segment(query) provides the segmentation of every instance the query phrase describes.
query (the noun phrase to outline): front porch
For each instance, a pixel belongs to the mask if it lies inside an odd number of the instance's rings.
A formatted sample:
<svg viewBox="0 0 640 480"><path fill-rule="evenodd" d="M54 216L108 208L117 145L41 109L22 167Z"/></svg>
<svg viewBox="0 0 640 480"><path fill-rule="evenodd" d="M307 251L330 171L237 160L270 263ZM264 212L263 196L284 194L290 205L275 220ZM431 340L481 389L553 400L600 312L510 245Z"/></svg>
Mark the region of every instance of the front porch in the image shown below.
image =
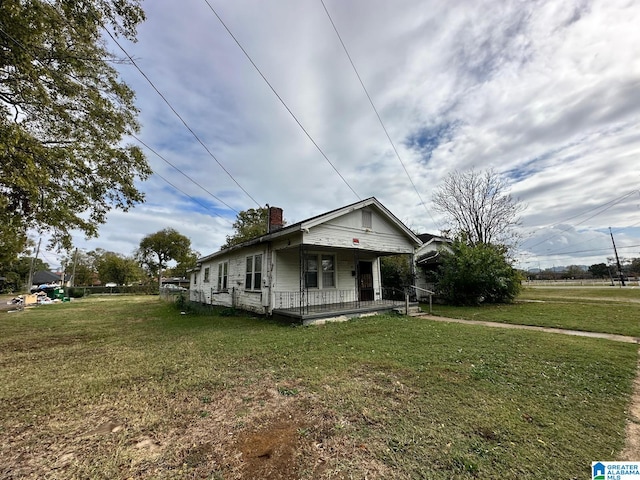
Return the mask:
<svg viewBox="0 0 640 480"><path fill-rule="evenodd" d="M274 292L274 307L272 311L273 315L300 321L304 324L323 323L327 321L335 321L393 311L400 309L405 310L407 306L407 300L404 292L393 289L383 288L372 291L372 295L364 295L356 290L321 290ZM414 301L409 303L409 307L416 307L418 303Z"/></svg>

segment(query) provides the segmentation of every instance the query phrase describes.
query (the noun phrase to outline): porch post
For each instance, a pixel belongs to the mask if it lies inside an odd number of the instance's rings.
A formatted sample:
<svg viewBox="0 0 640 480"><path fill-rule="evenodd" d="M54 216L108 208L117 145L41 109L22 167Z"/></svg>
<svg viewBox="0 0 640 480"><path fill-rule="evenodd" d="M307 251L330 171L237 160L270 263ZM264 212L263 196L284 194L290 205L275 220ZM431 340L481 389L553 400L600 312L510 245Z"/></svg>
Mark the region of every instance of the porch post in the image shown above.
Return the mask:
<svg viewBox="0 0 640 480"><path fill-rule="evenodd" d="M411 282L412 286L416 286L416 277L415 262L415 258L414 253L410 253L412 254L409 254L410 260L410 268ZM415 294L416 296L416 301L417 299L417 292L414 288L410 287L409 288L409 294Z"/></svg>
<svg viewBox="0 0 640 480"><path fill-rule="evenodd" d="M356 299L355 297L356 304L359 309L360 305L360 278L359 261L358 250L353 248L354 258L354 267L356 275L355 276L355 293Z"/></svg>
<svg viewBox="0 0 640 480"><path fill-rule="evenodd" d="M303 244L300 244L299 247L299 312L301 316L303 313L303 307L304 285L304 257Z"/></svg>

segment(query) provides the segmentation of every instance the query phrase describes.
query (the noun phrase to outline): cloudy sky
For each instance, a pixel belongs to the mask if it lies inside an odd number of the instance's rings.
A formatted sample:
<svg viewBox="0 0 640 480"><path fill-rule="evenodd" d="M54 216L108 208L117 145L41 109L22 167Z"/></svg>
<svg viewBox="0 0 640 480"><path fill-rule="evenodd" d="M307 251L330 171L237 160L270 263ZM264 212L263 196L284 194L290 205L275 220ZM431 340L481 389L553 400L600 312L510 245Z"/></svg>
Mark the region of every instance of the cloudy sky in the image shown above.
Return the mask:
<svg viewBox="0 0 640 480"><path fill-rule="evenodd" d="M133 64L119 67L125 80L136 90L142 128L138 138L161 156L143 147L156 174L141 185L147 202L126 213L112 212L98 239L75 238L79 248L102 248L130 255L143 236L170 226L192 239L192 246L203 255L217 250L230 230L237 211L268 204L282 207L289 224L374 195L414 231L437 233L445 223L432 207L432 193L450 171L494 168L508 179L512 195L528 206L523 215L520 268L605 262L612 254L610 226L622 257L640 257L640 4L632 0L497 1L357 0L242 0L156 0L144 2L148 20L139 28L138 43L121 42L150 83ZM393 143L389 140L341 44L327 10ZM191 132L152 87L151 81L187 124Z"/></svg>

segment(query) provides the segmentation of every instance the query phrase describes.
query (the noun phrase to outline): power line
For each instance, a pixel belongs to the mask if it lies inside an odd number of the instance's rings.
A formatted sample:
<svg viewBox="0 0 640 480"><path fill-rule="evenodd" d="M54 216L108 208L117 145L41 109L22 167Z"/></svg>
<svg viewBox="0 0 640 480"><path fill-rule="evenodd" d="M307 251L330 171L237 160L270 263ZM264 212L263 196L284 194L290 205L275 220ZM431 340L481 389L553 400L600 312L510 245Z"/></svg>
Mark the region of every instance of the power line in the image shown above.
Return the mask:
<svg viewBox="0 0 640 480"><path fill-rule="evenodd" d="M153 173L175 189L201 206L215 215L221 218L226 221L232 225L234 224L230 220L211 209L209 206L205 205L198 200L194 197L188 194L175 185L158 173L154 171Z"/></svg>
<svg viewBox="0 0 640 480"><path fill-rule="evenodd" d="M581 213L572 216L564 220L553 225L552 227L565 223L566 221L583 215L606 206L607 207L591 216L574 225L570 225L570 228L563 229L558 233L546 237L534 244L526 247L527 249L531 249L556 237L574 227L580 225L593 218L600 215L632 195L638 192L638 190L634 190L603 204L587 210Z"/></svg>
<svg viewBox="0 0 640 480"><path fill-rule="evenodd" d="M226 206L237 214L237 211L213 194L207 190L177 167L167 160L144 142L138 138L135 134L131 133L130 135L160 158L177 170L183 175L218 201ZM213 210L179 188L155 171L153 173L159 177L175 189L215 215L232 224L229 220ZM43 65L38 59L26 46L9 34L0 25L0 31L25 51L44 68L51 70L50 67Z"/></svg>
<svg viewBox="0 0 640 480"><path fill-rule="evenodd" d="M203 0L205 2L221 24L225 29L261 77L298 125L315 147L356 197L358 200L362 200L355 190L338 170L328 157L312 137L288 106L274 88L241 44L209 2L208 0Z"/></svg>
<svg viewBox="0 0 640 480"><path fill-rule="evenodd" d="M215 156L195 132L187 123L163 94L159 90L146 74L145 74L132 57L122 46L118 41L104 25L102 25L103 29L120 49L125 54L132 64L151 86L197 141L216 162L222 169L245 194L259 207L261 207L261 205L234 177Z"/></svg>
<svg viewBox="0 0 640 480"><path fill-rule="evenodd" d="M562 250L558 251L547 252L545 255L538 255L541 256L547 256L558 255L568 253L582 253L582 251L576 252L566 252ZM614 234L615 233L621 232L623 229L635 227L640 222L636 222L635 224L630 225L626 227L620 227L613 230ZM597 240L592 238L587 240L573 244L574 247L580 245ZM597 251L599 250L586 250L583 252ZM625 247L618 247L621 248L627 248ZM607 249L601 249L604 250L609 250Z"/></svg>
<svg viewBox="0 0 640 480"><path fill-rule="evenodd" d="M610 251L610 248L600 248L602 249L581 250L575 251L571 251L567 252L567 251L551 253L546 254L542 255L537 255L535 256L546 257L564 255L583 253L602 252ZM636 248L640 247L640 243L639 245L618 246L617 249L627 249Z"/></svg>
<svg viewBox="0 0 640 480"><path fill-rule="evenodd" d="M234 212L234 213L239 214L239 212L215 195L208 190L179 168L165 158L155 150L135 135L131 134L130 136L132 137L165 162L176 170L186 178L196 185L213 198L220 203L221 203Z"/></svg>
<svg viewBox="0 0 640 480"><path fill-rule="evenodd" d="M438 225L423 200L396 147L370 95L359 73L335 24L323 0L320 0L332 26L355 73L376 116L395 154L402 166L421 203L425 210L431 218L435 225Z"/></svg>

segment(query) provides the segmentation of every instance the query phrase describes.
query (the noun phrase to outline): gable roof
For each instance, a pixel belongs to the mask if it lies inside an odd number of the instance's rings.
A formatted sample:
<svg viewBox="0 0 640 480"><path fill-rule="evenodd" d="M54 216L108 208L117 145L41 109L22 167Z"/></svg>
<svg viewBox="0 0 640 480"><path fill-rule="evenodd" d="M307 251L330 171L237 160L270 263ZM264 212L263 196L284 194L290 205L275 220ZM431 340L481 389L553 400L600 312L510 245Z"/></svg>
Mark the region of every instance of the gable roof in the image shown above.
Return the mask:
<svg viewBox="0 0 640 480"><path fill-rule="evenodd" d="M435 265L439 263L440 252L440 248L443 247L447 250L449 250L447 244L451 244L454 243L450 239L436 235L427 233L424 233L417 236L423 241L423 243L416 252L416 263L420 265ZM434 245L438 250L433 250Z"/></svg>
<svg viewBox="0 0 640 480"><path fill-rule="evenodd" d="M433 242L453 243L452 242L452 241L448 238L428 233L424 233L422 234L418 234L417 237L424 243L422 244L427 244Z"/></svg>
<svg viewBox="0 0 640 480"><path fill-rule="evenodd" d="M379 210L389 220L417 245L420 245L422 242L410 229L374 197L368 198L354 203L325 213L300 222L302 229L306 228L310 228L334 219L342 216L353 211L368 207L373 207Z"/></svg>
<svg viewBox="0 0 640 480"><path fill-rule="evenodd" d="M59 282L61 279L60 275L47 271L36 271L33 276L33 284L37 284L54 283Z"/></svg>
<svg viewBox="0 0 640 480"><path fill-rule="evenodd" d="M374 197L370 197L365 199L292 224L275 231L249 240L198 259L199 263L229 252L268 241L297 232L305 230L327 222L356 210L368 207L372 207L376 209L381 213L417 246L421 245L422 241L401 221Z"/></svg>

